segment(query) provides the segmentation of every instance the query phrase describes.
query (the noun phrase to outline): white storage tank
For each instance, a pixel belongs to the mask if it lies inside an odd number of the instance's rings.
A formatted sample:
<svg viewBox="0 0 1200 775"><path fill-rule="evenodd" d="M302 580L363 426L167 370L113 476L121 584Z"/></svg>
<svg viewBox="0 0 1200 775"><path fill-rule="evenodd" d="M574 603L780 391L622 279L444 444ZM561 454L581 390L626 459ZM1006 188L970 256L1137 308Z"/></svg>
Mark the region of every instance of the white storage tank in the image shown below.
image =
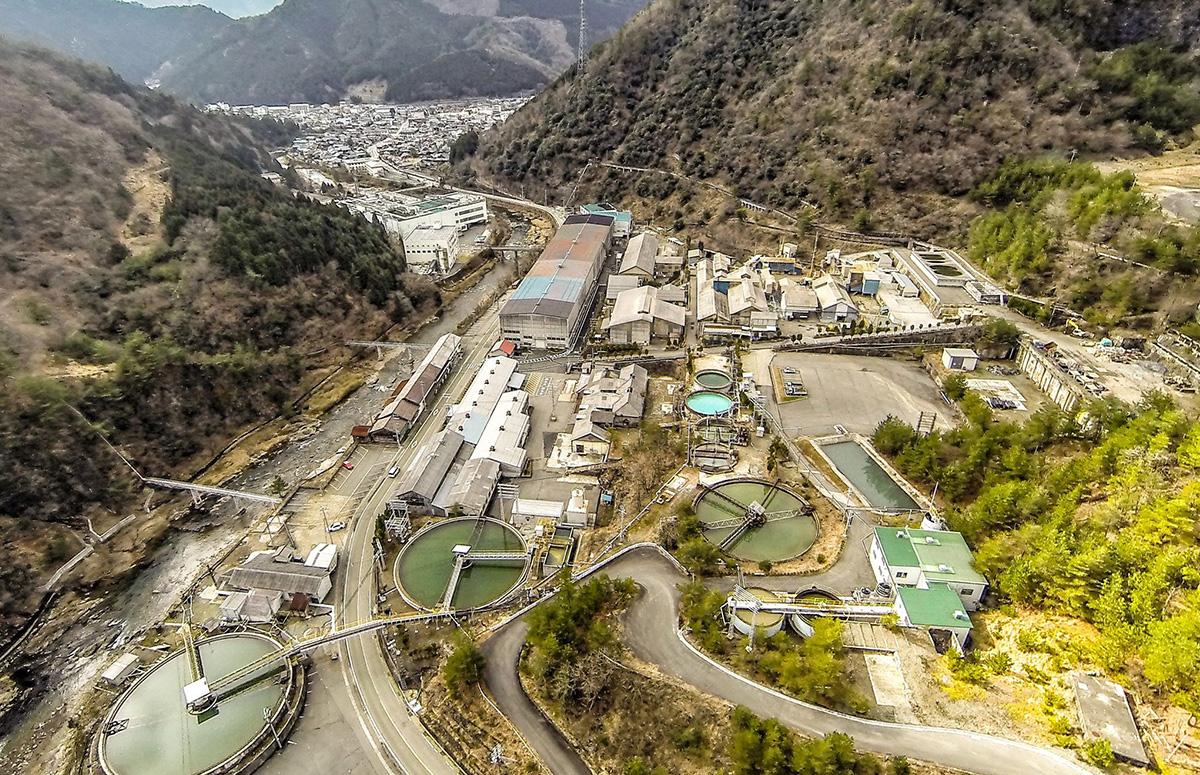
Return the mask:
<svg viewBox="0 0 1200 775"><path fill-rule="evenodd" d="M733 615L732 622L735 629L742 634L748 636L755 630L755 637L770 637L778 633L782 628L784 620L784 614L762 611L754 611L746 609L738 609ZM780 602L780 596L768 590L759 588L749 588L746 592L764 602Z"/></svg>

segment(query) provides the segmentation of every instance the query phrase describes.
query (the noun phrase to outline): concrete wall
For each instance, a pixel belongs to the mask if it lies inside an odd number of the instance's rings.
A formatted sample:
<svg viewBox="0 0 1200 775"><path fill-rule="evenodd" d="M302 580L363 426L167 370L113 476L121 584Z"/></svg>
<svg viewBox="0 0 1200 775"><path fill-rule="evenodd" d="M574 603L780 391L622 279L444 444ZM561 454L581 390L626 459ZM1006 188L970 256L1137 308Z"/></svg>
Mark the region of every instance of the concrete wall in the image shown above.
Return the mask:
<svg viewBox="0 0 1200 775"><path fill-rule="evenodd" d="M1078 408L1083 398L1082 392L1071 377L1060 369L1046 354L1034 347L1029 340L1022 340L1018 350L1016 361L1019 368L1057 405L1065 411L1072 412Z"/></svg>

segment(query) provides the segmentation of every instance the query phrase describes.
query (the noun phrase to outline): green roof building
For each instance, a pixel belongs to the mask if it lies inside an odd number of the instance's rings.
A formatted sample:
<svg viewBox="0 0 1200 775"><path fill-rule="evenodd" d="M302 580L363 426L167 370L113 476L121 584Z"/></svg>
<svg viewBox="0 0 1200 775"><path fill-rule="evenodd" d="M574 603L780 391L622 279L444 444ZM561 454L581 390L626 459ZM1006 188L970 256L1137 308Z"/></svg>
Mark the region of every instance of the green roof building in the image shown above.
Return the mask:
<svg viewBox="0 0 1200 775"><path fill-rule="evenodd" d="M934 582L923 588L901 586L898 590L895 609L903 624L929 630L936 640L937 633L946 633L953 637L952 643L960 652L965 651L969 641L972 625L959 594L944 582Z"/></svg>
<svg viewBox="0 0 1200 775"><path fill-rule="evenodd" d="M972 554L961 534L953 531L906 528L877 527L869 554L871 565L878 582L888 584L899 591L907 587L927 589L936 584L942 584L957 596L961 605L969 611L977 609L986 593L988 582L974 567Z"/></svg>
<svg viewBox="0 0 1200 775"><path fill-rule="evenodd" d="M602 202L582 205L579 209L580 213L611 216L614 220L613 231L613 237L619 239L629 238L632 232L633 216L630 211L621 210L608 202Z"/></svg>

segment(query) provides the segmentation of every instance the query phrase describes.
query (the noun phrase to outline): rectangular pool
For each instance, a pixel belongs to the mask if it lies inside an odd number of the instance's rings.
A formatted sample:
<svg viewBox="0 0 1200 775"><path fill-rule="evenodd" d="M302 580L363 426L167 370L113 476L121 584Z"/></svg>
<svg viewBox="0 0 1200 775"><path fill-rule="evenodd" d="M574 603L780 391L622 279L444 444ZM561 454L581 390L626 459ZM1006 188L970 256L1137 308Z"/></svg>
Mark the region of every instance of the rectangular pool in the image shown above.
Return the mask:
<svg viewBox="0 0 1200 775"><path fill-rule="evenodd" d="M856 488L873 508L892 511L905 510L920 510L920 506L871 455L858 441L849 440L821 445L820 449L834 464L840 474Z"/></svg>

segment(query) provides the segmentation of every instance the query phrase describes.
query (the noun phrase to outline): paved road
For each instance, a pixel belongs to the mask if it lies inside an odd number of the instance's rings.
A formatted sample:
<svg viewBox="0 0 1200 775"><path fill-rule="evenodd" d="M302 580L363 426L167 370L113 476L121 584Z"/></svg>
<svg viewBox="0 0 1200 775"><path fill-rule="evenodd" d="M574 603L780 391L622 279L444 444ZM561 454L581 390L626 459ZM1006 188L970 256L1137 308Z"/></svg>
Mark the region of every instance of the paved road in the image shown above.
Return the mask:
<svg viewBox="0 0 1200 775"><path fill-rule="evenodd" d="M635 579L645 590L627 613L625 624L626 642L637 656L700 691L745 706L760 716L776 718L801 734L814 737L841 731L853 737L860 748L885 755L901 755L985 775L1077 775L1093 771L1057 752L974 732L878 722L847 716L791 699L731 673L689 648L676 631L679 597L677 585L685 578L658 553L639 549L620 559L605 571L610 575ZM563 740L527 723L519 712L510 717L539 753L545 748L565 746ZM524 636L517 622L498 632L498 654L508 655ZM511 685L497 675L498 685L511 692Z"/></svg>
<svg viewBox="0 0 1200 775"><path fill-rule="evenodd" d="M418 428L399 449L383 446L368 446L351 473L338 483L338 489L348 494L366 486L370 488L355 512L351 525L351 534L344 550L338 593L339 624L343 626L370 618L376 614L377 575L373 551L375 520L391 494L391 481L382 474L394 463L407 468L419 447L439 430L447 408L463 393L499 335L499 304L493 305L463 337L464 345L470 349L433 404L429 406ZM341 685L331 680L353 708L374 757L384 769L411 774L447 775L461 771L428 736L418 720L411 714L392 677L377 638L368 636L343 640L339 646ZM557 225L563 219L559 211L532 203L484 194L493 201L530 207L545 213Z"/></svg>
<svg viewBox="0 0 1200 775"><path fill-rule="evenodd" d="M498 708L513 724L555 775L586 775L591 772L581 757L565 739L557 728L525 694L518 675L518 662L528 628L523 618L511 622L483 644L482 649L487 660L484 673L484 681ZM863 519L856 519L850 529L846 549L832 567L822 573L804 576L772 575L747 576L745 584L779 590L796 591L814 586L838 593L848 593L859 587L873 583L873 577L864 551L857 551L861 542L871 535L871 525ZM735 577L720 577L707 580L709 587L729 592L739 580Z"/></svg>
<svg viewBox="0 0 1200 775"><path fill-rule="evenodd" d="M564 739L553 723L547 719L526 695L519 679L517 665L529 625L522 619L513 622L483 644L482 650L486 658L484 681L503 715L510 720L536 752L538 756L555 775L590 775L591 771L576 751Z"/></svg>
<svg viewBox="0 0 1200 775"><path fill-rule="evenodd" d="M347 477L340 487L351 492L373 477L378 477L356 510L351 527L352 533L343 555L345 559L338 600L340 626L369 619L376 614L377 577L373 551L375 519L390 496L392 481L380 473L393 464L406 468L420 446L440 429L440 419L470 383L498 335L498 313L495 305L476 324L464 340L474 344L429 409L417 430L399 450L385 445L367 447L354 470L365 469L363 477ZM403 773L456 774L459 770L426 735L419 721L412 716L392 677L376 637L361 637L344 640L340 646L342 690L348 694L371 746L379 757Z"/></svg>

